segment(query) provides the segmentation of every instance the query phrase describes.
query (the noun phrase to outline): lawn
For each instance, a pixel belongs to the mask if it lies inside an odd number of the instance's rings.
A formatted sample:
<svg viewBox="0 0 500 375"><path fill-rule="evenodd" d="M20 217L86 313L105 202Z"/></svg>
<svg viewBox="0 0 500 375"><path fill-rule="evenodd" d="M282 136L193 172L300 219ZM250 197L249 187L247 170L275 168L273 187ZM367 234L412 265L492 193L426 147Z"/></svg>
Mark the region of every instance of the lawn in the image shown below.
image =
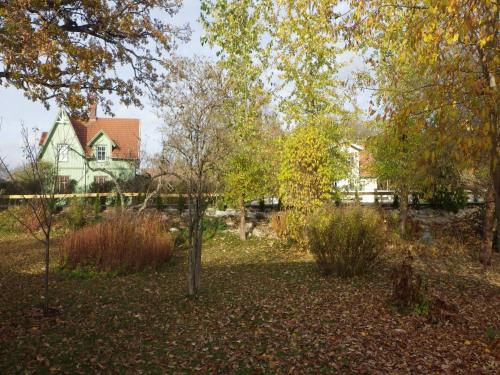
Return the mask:
<svg viewBox="0 0 500 375"><path fill-rule="evenodd" d="M61 309L62 314L52 318L41 318L36 310L41 292L42 252L31 239L23 235L1 235L0 243L0 373L110 373L342 373L408 373L493 374L499 372L500 276L498 253L491 269L484 273L476 262L465 257L450 264L450 259L432 261L433 267L421 265L429 292L438 295L459 307L459 313L451 320L432 325L420 314L398 314L387 302L391 292L390 266L386 265L370 276L347 280L320 275L311 256L282 246L270 239L253 239L243 244L233 234L223 233L207 241L203 252L202 291L198 298L186 297L186 267L184 251L177 251L173 261L159 269L123 276L95 275L82 272L69 274L57 272L57 253L53 252L53 269L51 281L51 305Z"/></svg>

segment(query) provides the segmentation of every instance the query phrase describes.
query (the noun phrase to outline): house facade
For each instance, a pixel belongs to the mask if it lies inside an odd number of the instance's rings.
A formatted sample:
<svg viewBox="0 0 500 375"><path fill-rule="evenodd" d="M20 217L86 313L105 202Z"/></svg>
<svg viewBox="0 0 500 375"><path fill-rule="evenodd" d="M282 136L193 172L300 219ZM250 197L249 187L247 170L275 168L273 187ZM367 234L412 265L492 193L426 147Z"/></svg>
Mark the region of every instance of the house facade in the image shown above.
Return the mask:
<svg viewBox="0 0 500 375"><path fill-rule="evenodd" d="M346 150L349 158L351 168L350 171L349 178L338 181L336 186L345 192L371 193L376 191L378 187L378 183L377 178L373 177L370 169L370 165L373 160L372 155L365 150L363 146L353 143L348 146ZM375 195L366 195L360 194L359 198L361 202L368 203L375 203Z"/></svg>
<svg viewBox="0 0 500 375"><path fill-rule="evenodd" d="M40 160L52 164L57 167L58 173L57 185L60 192L67 192L72 185L79 192L88 192L92 183L101 184L111 180L110 174L125 180L135 176L139 160L140 138L140 124L138 119L112 118L97 118L96 113L96 107L92 106L89 111L89 121L84 121L70 118L64 109L60 110L57 118L49 132L43 132L40 139Z"/></svg>

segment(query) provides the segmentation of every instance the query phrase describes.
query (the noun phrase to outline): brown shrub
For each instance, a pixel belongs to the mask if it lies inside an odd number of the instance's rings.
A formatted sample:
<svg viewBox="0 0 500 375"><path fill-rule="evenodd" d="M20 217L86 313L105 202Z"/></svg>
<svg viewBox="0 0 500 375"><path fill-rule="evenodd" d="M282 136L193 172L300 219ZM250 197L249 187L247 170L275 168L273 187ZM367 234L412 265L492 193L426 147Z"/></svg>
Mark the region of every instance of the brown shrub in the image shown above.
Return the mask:
<svg viewBox="0 0 500 375"><path fill-rule="evenodd" d="M270 219L270 224L272 229L278 238L283 240L288 238L288 232L286 220L286 212L276 212L278 213L273 214Z"/></svg>
<svg viewBox="0 0 500 375"><path fill-rule="evenodd" d="M412 264L413 258L408 255L403 261L393 272L392 276L393 286L393 290L391 298L391 302L401 311L407 311L412 309L423 301L422 284L422 279L420 275L414 273Z"/></svg>
<svg viewBox="0 0 500 375"><path fill-rule="evenodd" d="M129 214L123 214L111 218L106 221L79 229L67 235L60 243L60 266L72 269L78 267L92 266L101 271L108 271L115 270L129 272L139 271L149 266L157 266L171 259L173 248L173 242L159 216L143 216L139 217Z"/></svg>
<svg viewBox="0 0 500 375"><path fill-rule="evenodd" d="M326 274L334 273L340 276L347 277L358 275L371 271L377 263L386 244L386 232L382 217L379 212L374 209L366 208L359 206L349 206L337 207L328 205L314 212L307 220L305 230L307 247L312 252L321 271Z"/></svg>

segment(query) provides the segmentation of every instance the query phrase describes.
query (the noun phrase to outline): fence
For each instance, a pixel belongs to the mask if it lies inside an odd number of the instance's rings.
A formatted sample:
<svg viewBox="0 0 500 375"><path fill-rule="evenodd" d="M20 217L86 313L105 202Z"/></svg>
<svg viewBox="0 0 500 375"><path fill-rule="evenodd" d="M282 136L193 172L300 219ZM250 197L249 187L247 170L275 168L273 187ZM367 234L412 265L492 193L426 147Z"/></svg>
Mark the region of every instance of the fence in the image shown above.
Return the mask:
<svg viewBox="0 0 500 375"><path fill-rule="evenodd" d="M378 190L376 191L353 191L345 192L342 201L348 202L358 200L362 203L371 204L375 203L384 204L392 204L396 193L392 190ZM67 200L81 198L97 198L118 197L114 191L107 193L81 193L55 194L54 198L62 200ZM17 195L0 195L0 207L6 207L13 204L18 204L25 200L40 198L40 195ZM187 194L165 193L167 194L158 194L162 199L173 200L179 199L182 196L187 198ZM475 196L470 191L466 191L469 204L483 203L482 199ZM138 199L145 196L145 193L131 192L125 192L124 196ZM269 198L265 200L267 206L274 206L278 205L278 198ZM213 199L222 196L221 194L213 193L206 195ZM429 203L420 198L420 204L425 205ZM415 193L409 195L411 205ZM255 205L260 203L258 200L251 202Z"/></svg>

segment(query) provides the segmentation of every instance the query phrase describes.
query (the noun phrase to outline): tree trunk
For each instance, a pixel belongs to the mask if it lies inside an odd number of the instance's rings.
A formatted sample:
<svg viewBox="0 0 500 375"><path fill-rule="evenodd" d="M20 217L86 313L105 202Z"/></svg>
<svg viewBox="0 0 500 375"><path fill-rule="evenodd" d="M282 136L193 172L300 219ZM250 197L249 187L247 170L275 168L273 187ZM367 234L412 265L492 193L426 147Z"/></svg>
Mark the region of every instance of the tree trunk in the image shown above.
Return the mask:
<svg viewBox="0 0 500 375"><path fill-rule="evenodd" d="M245 202L243 197L241 197L240 202L240 227L239 225L240 240L246 241L246 222L245 217L246 213Z"/></svg>
<svg viewBox="0 0 500 375"><path fill-rule="evenodd" d="M43 312L45 316L47 316L49 311L49 263L50 257L49 259L50 243L50 237L48 237L45 241L45 261L44 282L44 293Z"/></svg>
<svg viewBox="0 0 500 375"><path fill-rule="evenodd" d="M493 234L493 230L495 207L494 194L493 187L489 187L485 199L485 204L486 206L484 219L483 230L482 247L481 249L480 260L483 265L487 266L491 264L491 259Z"/></svg>
<svg viewBox="0 0 500 375"><path fill-rule="evenodd" d="M491 164L493 164L492 173L492 178L494 194L494 198L496 218L496 239L497 249L500 250L500 160L496 160Z"/></svg>
<svg viewBox="0 0 500 375"><path fill-rule="evenodd" d="M202 197L198 196L193 204L190 204L190 215L192 215L190 221L190 240L188 254L188 295L196 295L198 292L200 287L201 271L201 261L202 241L203 229L202 225L203 213L203 204Z"/></svg>
<svg viewBox="0 0 500 375"><path fill-rule="evenodd" d="M196 295L199 290L201 265L200 267L201 259L201 250L202 230L199 219L197 216L195 219L193 230L192 232L193 236L191 243L189 247L188 262L188 295Z"/></svg>
<svg viewBox="0 0 500 375"><path fill-rule="evenodd" d="M408 214L408 192L404 189L401 190L400 205L400 234L403 239L406 235L407 218Z"/></svg>

